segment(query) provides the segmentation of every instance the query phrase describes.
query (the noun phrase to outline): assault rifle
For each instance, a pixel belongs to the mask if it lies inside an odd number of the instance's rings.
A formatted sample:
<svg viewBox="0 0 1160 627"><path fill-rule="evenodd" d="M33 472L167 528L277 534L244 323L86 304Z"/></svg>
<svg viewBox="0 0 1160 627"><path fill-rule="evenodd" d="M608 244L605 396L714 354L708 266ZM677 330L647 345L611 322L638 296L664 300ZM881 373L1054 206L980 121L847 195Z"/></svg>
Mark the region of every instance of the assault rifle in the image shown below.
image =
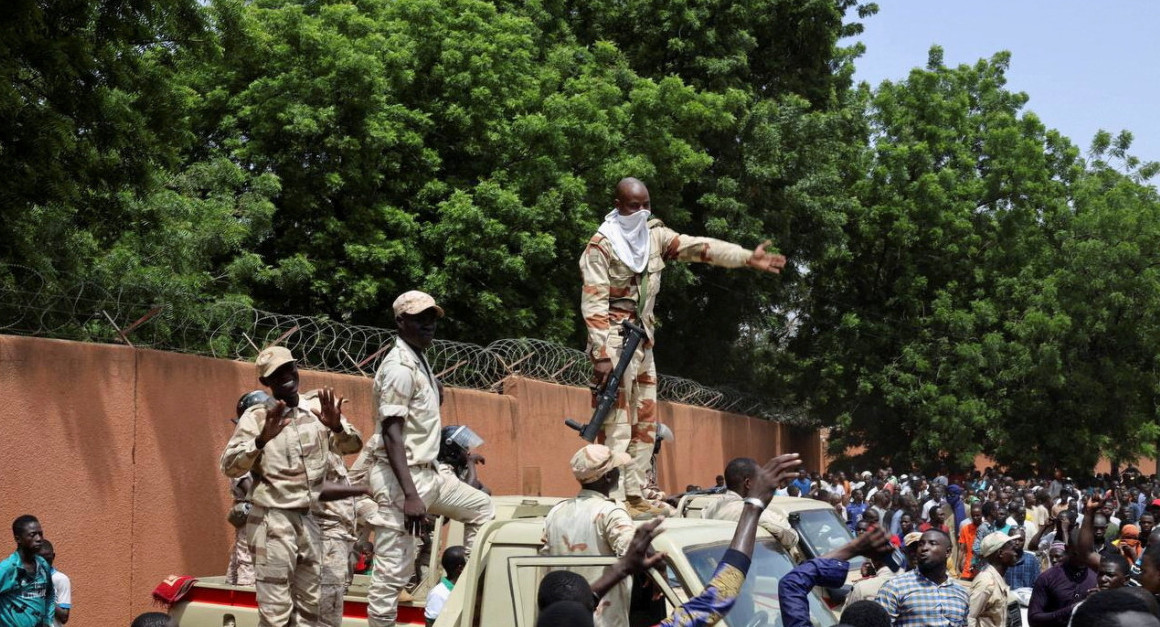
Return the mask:
<svg viewBox="0 0 1160 627"><path fill-rule="evenodd" d="M604 422L615 406L623 376L634 355L639 344L645 336L644 329L626 320L621 323L624 340L619 360L603 387L597 391L597 398L596 407L591 419L587 424L583 425L571 419L565 419L565 425L579 432L581 438L589 442L594 442L603 429Z"/></svg>

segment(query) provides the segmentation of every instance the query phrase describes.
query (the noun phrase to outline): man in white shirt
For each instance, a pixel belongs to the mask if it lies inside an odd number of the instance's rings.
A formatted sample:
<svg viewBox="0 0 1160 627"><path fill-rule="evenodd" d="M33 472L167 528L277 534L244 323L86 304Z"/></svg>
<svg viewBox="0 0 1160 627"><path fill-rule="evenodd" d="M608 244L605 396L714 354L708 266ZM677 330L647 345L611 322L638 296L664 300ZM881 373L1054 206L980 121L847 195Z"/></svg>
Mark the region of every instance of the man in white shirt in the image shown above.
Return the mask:
<svg viewBox="0 0 1160 627"><path fill-rule="evenodd" d="M56 600L55 613L53 620L54 627L59 627L68 622L71 608L71 583L69 577L52 567L51 574L51 579ZM47 540L43 540L40 549L40 556L46 560L51 568L55 559L55 553L53 545Z"/></svg>
<svg viewBox="0 0 1160 627"><path fill-rule="evenodd" d="M427 594L424 612L426 626L430 627L438 617L460 575L465 567L467 558L464 546L451 546L444 550L441 562L445 575Z"/></svg>

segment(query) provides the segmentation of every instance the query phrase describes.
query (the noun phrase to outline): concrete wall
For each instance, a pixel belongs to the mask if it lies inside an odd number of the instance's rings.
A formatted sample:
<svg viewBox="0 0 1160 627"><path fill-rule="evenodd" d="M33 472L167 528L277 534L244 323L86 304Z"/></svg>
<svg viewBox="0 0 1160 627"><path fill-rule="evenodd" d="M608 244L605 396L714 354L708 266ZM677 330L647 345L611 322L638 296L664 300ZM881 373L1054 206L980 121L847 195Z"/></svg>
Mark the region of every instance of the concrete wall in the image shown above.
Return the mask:
<svg viewBox="0 0 1160 627"><path fill-rule="evenodd" d="M71 627L128 625L134 615L150 609L152 588L170 573L203 576L224 574L233 530L225 520L228 482L217 469L218 458L233 429L230 419L238 395L258 386L252 364L166 352L0 335L0 389L9 402L0 449L0 520L6 524L24 512L38 516L57 550L57 566L72 578L75 593ZM482 479L497 494L571 495L577 488L566 463L582 441L561 423L566 416L586 421L591 411L587 390L516 378L506 380L503 394L448 388L443 408L445 424L469 423L485 440ZM822 462L817 433L783 430L778 424L690 406L659 403L659 418L676 432L676 445L662 453L659 472L662 487L673 493L688 484L709 485L731 457L745 455L763 460L785 449L802 451L812 469ZM303 371L302 389L330 386L350 400L347 415L366 436L372 432L370 379Z"/></svg>

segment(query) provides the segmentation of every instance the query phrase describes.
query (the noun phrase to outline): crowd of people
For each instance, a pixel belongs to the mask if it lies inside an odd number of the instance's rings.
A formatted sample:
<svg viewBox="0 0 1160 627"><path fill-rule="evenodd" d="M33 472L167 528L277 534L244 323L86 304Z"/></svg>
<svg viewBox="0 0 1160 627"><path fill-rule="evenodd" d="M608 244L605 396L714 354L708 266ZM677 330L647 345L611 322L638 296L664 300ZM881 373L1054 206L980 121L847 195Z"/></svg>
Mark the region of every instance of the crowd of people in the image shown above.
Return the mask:
<svg viewBox="0 0 1160 627"><path fill-rule="evenodd" d="M868 557L864 581L857 582L841 618L848 625L1000 625L1012 609L1008 599L1026 589L1031 627L1098 624L1084 621L1127 597L1151 603L1138 618L1155 615L1153 593L1160 592L1160 541L1151 538L1160 503L1160 483L1137 473L1092 478L1078 486L1057 473L1049 479L1018 480L989 471L969 477L897 475L888 467L877 472L808 474L793 453L763 463L735 458L715 481L722 497L702 516L737 522L735 534L705 591L673 611L661 625L711 625L728 613L745 579L759 527L793 553L799 540L789 521L767 508L776 494L825 500L856 536L851 543L803 563L779 583L784 625L810 625L806 596L815 585L840 585L852 556ZM235 501L227 519L237 530L227 580L255 588L261 627L341 626L344 592L356 568L369 569L368 625L393 627L423 551L429 551L432 514L463 523L465 546L445 548L440 560L446 575L427 595L428 624L433 621L469 557L475 535L496 514L489 494L476 473L478 437L467 426L443 426L440 410L444 390L424 355L445 312L429 294L409 290L392 303L399 337L376 371L373 384L374 435L364 438L343 413L344 398L328 388L300 393L297 361L285 346L265 347L256 358L257 380L265 387L239 399L233 432L219 460ZM656 484L654 457L670 432L657 423L653 309L666 261L693 261L777 273L787 263L783 256L712 239L679 234L651 217L648 189L637 179L623 179L617 186L613 209L581 255L582 305L598 391L621 369L621 401L604 427L604 443L581 447L570 463L581 492L556 506L545 518L542 552L549 555L600 554L621 558L612 569L546 577L539 588L539 625L628 625L627 578L659 563L647 549L660 520L637 527L632 518L663 516L673 509ZM0 625L29 627L69 621L68 580L51 568L54 555L36 518L22 515L12 526L18 549L0 567ZM639 324L646 336L633 353L622 355L621 324ZM134 625L166 625L164 613L140 615ZM343 458L358 455L349 468Z"/></svg>
<svg viewBox="0 0 1160 627"><path fill-rule="evenodd" d="M1131 468L1122 473L1095 475L1074 481L1057 469L1051 476L1014 478L990 469L967 476L898 474L887 466L875 472L810 474L803 471L779 489L779 494L807 497L828 502L858 539L878 534L905 556L900 568L887 568L881 555L869 558L847 604L871 598L885 611L888 621L877 624L912 625L1028 625L1042 627L1096 624L1090 616L1118 606L1106 599L1133 599L1125 608L1144 602L1150 617L1136 616L1134 624L1158 625L1155 596L1160 590L1160 532L1153 529L1160 510L1160 482ZM821 586L841 583L814 576Z"/></svg>

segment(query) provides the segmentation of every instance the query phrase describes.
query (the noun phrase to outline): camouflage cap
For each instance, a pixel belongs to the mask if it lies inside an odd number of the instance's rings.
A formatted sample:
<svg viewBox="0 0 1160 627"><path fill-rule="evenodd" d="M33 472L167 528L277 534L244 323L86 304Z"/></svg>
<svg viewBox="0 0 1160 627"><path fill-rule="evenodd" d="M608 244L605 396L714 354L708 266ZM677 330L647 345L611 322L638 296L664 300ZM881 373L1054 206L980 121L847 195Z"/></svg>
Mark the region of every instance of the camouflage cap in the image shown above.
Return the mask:
<svg viewBox="0 0 1160 627"><path fill-rule="evenodd" d="M622 467L630 463L631 459L627 454L614 452L606 446L597 444L590 444L577 451L572 458L570 463L573 474L580 483L589 483L603 476L614 469Z"/></svg>
<svg viewBox="0 0 1160 627"><path fill-rule="evenodd" d="M284 365L295 361L293 356L290 350L281 346L272 346L264 349L260 352L256 360L256 366L260 377L265 378L271 375L280 367Z"/></svg>
<svg viewBox="0 0 1160 627"><path fill-rule="evenodd" d="M903 546L909 547L912 544L921 541L922 537L922 532L914 531L906 535L903 541Z"/></svg>
<svg viewBox="0 0 1160 627"><path fill-rule="evenodd" d="M402 294L393 302L393 310L396 317L404 314L411 315L415 315L432 308L434 308L439 317L444 317L444 311L436 303L433 297L423 291L413 290Z"/></svg>

